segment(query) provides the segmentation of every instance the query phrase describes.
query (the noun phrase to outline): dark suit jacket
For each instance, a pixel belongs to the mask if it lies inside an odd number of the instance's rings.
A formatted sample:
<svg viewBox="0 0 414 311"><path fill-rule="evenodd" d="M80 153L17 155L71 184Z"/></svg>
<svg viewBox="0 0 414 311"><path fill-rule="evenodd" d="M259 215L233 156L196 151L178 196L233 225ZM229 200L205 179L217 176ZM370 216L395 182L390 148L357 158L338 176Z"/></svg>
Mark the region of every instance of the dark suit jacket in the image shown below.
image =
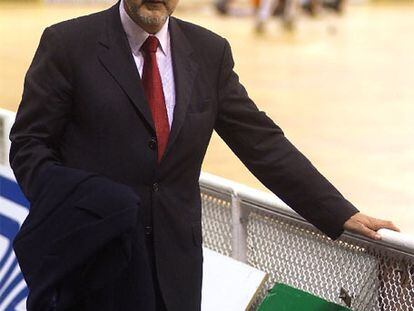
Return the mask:
<svg viewBox="0 0 414 311"><path fill-rule="evenodd" d="M343 232L343 223L357 211L314 167L287 139L281 129L252 103L233 69L234 64L229 43L223 38L201 27L172 17L170 23L173 65L176 87L176 104L171 132L166 150L159 164L154 148L154 127L136 67L119 17L118 4L105 11L53 25L45 30L25 80L24 93L10 137L12 141L10 156L10 163L24 192L30 199L40 186L40 177L47 166L58 164L97 173L129 186L139 195L142 203L144 224L153 226L157 269L161 288L168 310L200 310L202 268L201 203L198 181L201 166L213 129L217 132L255 176L290 206L334 240Z"/></svg>
<svg viewBox="0 0 414 311"><path fill-rule="evenodd" d="M40 178L44 178L42 187L31 206L30 212L15 239L13 245L19 264L29 289L27 304L27 311L100 310L98 311L127 310L134 304L136 310L154 310L154 296L152 284L152 277L145 244L140 212L140 201L135 192L127 186L114 182L107 178L80 170L51 164Z"/></svg>

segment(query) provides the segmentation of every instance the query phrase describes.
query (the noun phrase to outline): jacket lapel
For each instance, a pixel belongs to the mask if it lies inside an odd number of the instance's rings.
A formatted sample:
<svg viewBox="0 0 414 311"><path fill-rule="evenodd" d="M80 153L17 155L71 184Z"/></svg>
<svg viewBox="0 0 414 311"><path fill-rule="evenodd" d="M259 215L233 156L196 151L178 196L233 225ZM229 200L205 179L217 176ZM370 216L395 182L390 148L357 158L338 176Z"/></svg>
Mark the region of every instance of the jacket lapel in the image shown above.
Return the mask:
<svg viewBox="0 0 414 311"><path fill-rule="evenodd" d="M102 64L113 77L125 92L154 133L155 132L151 112L144 93L140 76L131 52L127 37L123 29L119 14L119 2L109 9L107 19L106 31L99 40L100 50L98 57ZM198 70L198 65L192 58L193 51L191 47L190 43L180 28L177 21L174 17L170 17L169 27L171 43L171 48L176 97L176 101L174 112L172 125L167 146L161 161L164 159L177 137L181 129L185 119L185 115L192 96L193 86Z"/></svg>
<svg viewBox="0 0 414 311"><path fill-rule="evenodd" d="M150 109L144 94L140 76L131 52L127 37L122 26L119 10L120 1L117 4L111 7L108 11L106 27L106 31L99 40L100 47L98 57L102 64L113 77L125 92L139 112L154 132L154 127Z"/></svg>
<svg viewBox="0 0 414 311"><path fill-rule="evenodd" d="M171 43L171 48L174 78L176 97L176 102L174 112L172 125L167 146L161 161L164 159L171 148L181 129L185 119L186 112L192 96L193 86L198 70L198 65L192 58L193 51L189 42L179 26L177 21L174 17L170 17L169 27Z"/></svg>

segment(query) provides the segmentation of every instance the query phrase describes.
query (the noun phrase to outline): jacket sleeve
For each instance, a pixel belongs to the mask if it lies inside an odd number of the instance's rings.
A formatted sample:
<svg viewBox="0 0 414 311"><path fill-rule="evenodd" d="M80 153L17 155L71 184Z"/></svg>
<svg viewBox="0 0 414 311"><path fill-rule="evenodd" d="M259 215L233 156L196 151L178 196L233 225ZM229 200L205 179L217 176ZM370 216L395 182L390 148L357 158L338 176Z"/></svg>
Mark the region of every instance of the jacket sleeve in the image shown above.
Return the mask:
<svg viewBox="0 0 414 311"><path fill-rule="evenodd" d="M59 139L69 118L71 107L71 94L72 90L70 78L71 74L65 54L65 50L54 29L49 27L43 33L37 50L25 78L23 96L16 115L16 119L10 133L11 147L9 157L10 163L19 184L29 201L33 201L40 186L37 180L45 180L39 176L50 165L61 165L58 149Z"/></svg>
<svg viewBox="0 0 414 311"><path fill-rule="evenodd" d="M283 131L263 112L259 110L249 97L244 87L240 84L238 76L233 70L234 64L230 46L226 40L223 55L219 80L218 101L218 110L215 127L218 134L245 165L263 184L303 217L334 240L342 234L345 221L359 211L350 202L346 200L330 182L320 174L307 158L285 137Z"/></svg>

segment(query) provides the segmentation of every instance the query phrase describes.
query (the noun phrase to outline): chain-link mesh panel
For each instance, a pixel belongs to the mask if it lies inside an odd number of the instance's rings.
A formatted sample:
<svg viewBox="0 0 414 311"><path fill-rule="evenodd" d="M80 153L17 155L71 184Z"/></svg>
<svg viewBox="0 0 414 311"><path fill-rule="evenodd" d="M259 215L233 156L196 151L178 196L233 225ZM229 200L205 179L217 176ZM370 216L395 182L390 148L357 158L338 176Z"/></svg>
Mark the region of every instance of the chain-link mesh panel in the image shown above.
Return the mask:
<svg viewBox="0 0 414 311"><path fill-rule="evenodd" d="M414 259L407 256L394 256L385 250L375 249L369 249L370 252L379 259L380 265L380 273L379 278L380 282L379 295L379 306L378 310L385 311L404 310L414 310Z"/></svg>
<svg viewBox="0 0 414 311"><path fill-rule="evenodd" d="M232 225L231 202L231 196L229 195L218 193L204 188L201 195L202 201L202 211L203 243L205 247L230 257L232 253Z"/></svg>
<svg viewBox="0 0 414 311"><path fill-rule="evenodd" d="M318 232L299 222L267 213L254 211L250 214L248 225L248 260L250 265L269 273L269 278L252 309L257 309L268 290L277 282L281 282L314 294L330 301L340 304L345 305L344 301L340 298L342 289L342 296L350 295L352 302L351 306L353 310L369 311L381 311L414 310L413 284L414 278L413 257L410 263L396 258L396 254L375 252L363 243L359 244L342 241L334 242Z"/></svg>
<svg viewBox="0 0 414 311"><path fill-rule="evenodd" d="M271 287L277 282L284 283L311 293L328 300L343 305L350 298L352 311L414 311L414 255L405 253L380 245L360 240L344 237L334 242L307 223L274 211L266 211L251 202L244 202L241 206L250 210L247 225L247 252L248 264L268 273L269 277L249 310L256 310ZM204 246L228 256L232 254L232 228L231 195L203 187L202 189Z"/></svg>
<svg viewBox="0 0 414 311"><path fill-rule="evenodd" d="M250 214L248 228L248 259L250 264L269 273L268 286L272 286L277 282L281 282L314 294L318 296L337 303L343 303L339 297L341 288L351 295L357 295L368 288L370 292L364 293L364 298L370 302L374 291L378 286L371 276L377 274L378 266L375 259L364 252L364 249L344 243L334 243L324 236L308 230L286 220L281 220L274 216L254 212Z"/></svg>

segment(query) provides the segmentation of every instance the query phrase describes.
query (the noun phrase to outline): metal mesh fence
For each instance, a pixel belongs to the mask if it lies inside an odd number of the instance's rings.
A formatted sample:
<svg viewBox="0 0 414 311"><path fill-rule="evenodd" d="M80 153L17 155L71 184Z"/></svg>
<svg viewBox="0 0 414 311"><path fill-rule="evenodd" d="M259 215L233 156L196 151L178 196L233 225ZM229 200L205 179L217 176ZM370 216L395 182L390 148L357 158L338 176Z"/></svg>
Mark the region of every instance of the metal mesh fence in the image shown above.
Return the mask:
<svg viewBox="0 0 414 311"><path fill-rule="evenodd" d="M332 241L307 223L274 211L266 211L250 202L244 205L250 212L247 221L247 263L269 274L269 277L250 310L256 310L271 287L277 282L283 283L306 291L333 302L343 305L350 301L352 310L371 311L414 311L414 255L401 252L373 243L344 236L337 242ZM227 199L223 199L226 195L202 187L204 246L228 256L232 255L231 244L232 221L231 212L231 196L227 193Z"/></svg>
<svg viewBox="0 0 414 311"><path fill-rule="evenodd" d="M269 279L262 294L265 295L265 290L277 282L281 282L314 294L325 299L340 304L345 304L339 297L341 289L353 297L353 307L364 306L359 310L375 310L378 285L378 280L373 276L378 275L378 266L375 258L366 253L365 249L348 243L335 243L322 235L308 230L295 223L262 213L252 212L249 217L248 234L248 263L257 268L269 272ZM256 306L261 302L257 301Z"/></svg>
<svg viewBox="0 0 414 311"><path fill-rule="evenodd" d="M202 193L203 211L202 209L203 216L202 220L203 232L203 242L205 246L213 250L228 256L232 256L232 226L231 203L231 195L224 195L213 191L209 191L205 189Z"/></svg>

